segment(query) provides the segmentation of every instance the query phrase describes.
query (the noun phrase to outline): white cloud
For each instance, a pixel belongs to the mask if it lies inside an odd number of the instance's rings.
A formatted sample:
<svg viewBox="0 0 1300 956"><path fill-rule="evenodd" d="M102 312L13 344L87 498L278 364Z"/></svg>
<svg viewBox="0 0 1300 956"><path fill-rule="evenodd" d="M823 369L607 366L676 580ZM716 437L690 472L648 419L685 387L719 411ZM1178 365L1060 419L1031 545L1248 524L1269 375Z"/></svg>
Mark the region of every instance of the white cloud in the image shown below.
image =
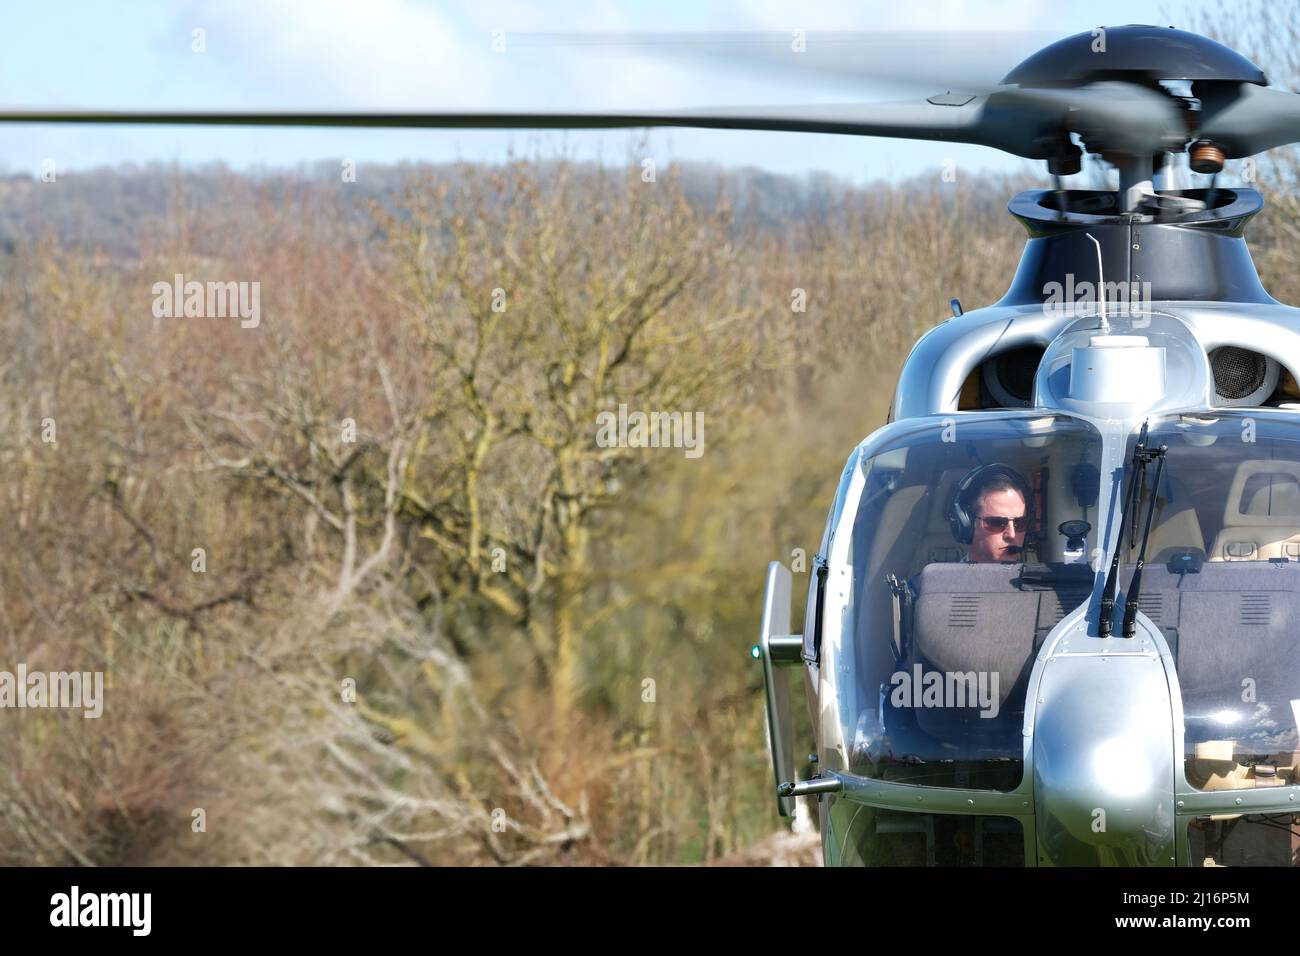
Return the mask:
<svg viewBox="0 0 1300 956"><path fill-rule="evenodd" d="M366 0L365 4L336 0L282 0L273 3L239 0L218 5L195 4L175 15L180 26L197 25L206 29L208 54L227 66L230 90L243 101L258 100L267 105L381 109L410 107L434 95L453 96L473 89L485 78L476 69L466 36L452 18L434 6L398 0Z"/></svg>

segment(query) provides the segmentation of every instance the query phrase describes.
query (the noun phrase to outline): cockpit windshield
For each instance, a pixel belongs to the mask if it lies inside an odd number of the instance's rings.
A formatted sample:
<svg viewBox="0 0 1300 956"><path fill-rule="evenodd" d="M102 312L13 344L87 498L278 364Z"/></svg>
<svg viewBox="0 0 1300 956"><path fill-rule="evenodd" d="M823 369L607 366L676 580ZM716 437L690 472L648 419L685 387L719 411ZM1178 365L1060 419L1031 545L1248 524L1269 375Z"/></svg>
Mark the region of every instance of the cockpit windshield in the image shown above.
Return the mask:
<svg viewBox="0 0 1300 956"><path fill-rule="evenodd" d="M864 480L842 572L852 580L837 608L829 599L826 613L841 618L840 640L825 650L824 667L836 674L839 721L824 719L822 749L828 767L867 777L932 786L1009 790L1019 785L1023 769L1023 721L1028 677L1042 640L1064 615L1089 599L1096 576L1088 563L1096 540L1102 438L1090 424L1068 416L995 413L916 422L905 434L860 463Z"/></svg>
<svg viewBox="0 0 1300 956"><path fill-rule="evenodd" d="M1139 608L1162 631L1174 657L1182 693L1185 730L1185 771L1191 785L1208 791L1294 784L1300 752L1296 729L1300 704L1300 647L1296 622L1300 620L1300 426L1290 413L1253 411L1249 414L1222 412L1151 419L1149 444L1167 444L1166 472L1158 491ZM1135 562L1137 548L1125 556Z"/></svg>

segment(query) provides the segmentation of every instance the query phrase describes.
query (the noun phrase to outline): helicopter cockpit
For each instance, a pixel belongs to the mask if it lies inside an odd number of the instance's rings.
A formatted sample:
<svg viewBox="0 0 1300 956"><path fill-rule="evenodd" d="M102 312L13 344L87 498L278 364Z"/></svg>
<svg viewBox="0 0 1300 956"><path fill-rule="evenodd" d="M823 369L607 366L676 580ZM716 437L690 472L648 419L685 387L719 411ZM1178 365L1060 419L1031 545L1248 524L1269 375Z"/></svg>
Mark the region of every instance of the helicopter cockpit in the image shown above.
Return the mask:
<svg viewBox="0 0 1300 956"><path fill-rule="evenodd" d="M921 422L874 455L859 461L864 481L847 556L852 576L851 597L836 666L845 679L839 689L845 764L843 771L864 777L936 787L1008 790L1017 788L1023 772L1023 719L1029 674L1044 638L1066 613L1089 600L1096 576L1088 561L1097 518L1102 439L1092 424L1069 415L991 414ZM951 507L959 482L975 468L994 463L1008 465L1030 486L1024 554L1015 563L973 563L950 524ZM828 757L841 749L823 742Z"/></svg>
<svg viewBox="0 0 1300 956"><path fill-rule="evenodd" d="M847 497L856 513L832 515L830 574L845 576L826 608L829 638L820 652L822 678L834 682L819 724L826 768L859 779L965 791L1016 791L1024 781L1027 751L1025 713L1032 672L1048 637L1070 615L1086 612L1085 633L1096 638L1107 563L1106 541L1114 539L1139 434L1108 446L1093 422L1080 416L1034 412L965 413L894 424L888 441L874 443L855 459L860 493ZM1295 785L1300 767L1300 648L1290 623L1300 615L1300 434L1289 412L1270 409L1226 410L1154 416L1147 422L1147 446L1166 448L1153 499L1145 479L1135 482L1137 504L1120 530L1117 619L1134 592L1145 629L1161 633L1179 685L1166 745L1175 755L1182 737L1183 787L1206 792ZM964 475L995 462L1016 470L1030 488L1024 551L1013 562L972 561L952 524L952 503ZM1133 575L1145 536L1147 552L1139 589Z"/></svg>

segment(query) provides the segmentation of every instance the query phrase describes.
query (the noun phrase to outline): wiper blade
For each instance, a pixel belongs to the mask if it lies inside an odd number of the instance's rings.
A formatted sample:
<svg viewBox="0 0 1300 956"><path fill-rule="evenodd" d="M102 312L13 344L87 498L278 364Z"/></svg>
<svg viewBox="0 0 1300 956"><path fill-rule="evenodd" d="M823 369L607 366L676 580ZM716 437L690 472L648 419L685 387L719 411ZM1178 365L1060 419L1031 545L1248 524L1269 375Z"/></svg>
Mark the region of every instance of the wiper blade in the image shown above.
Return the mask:
<svg viewBox="0 0 1300 956"><path fill-rule="evenodd" d="M1164 467L1168 446L1162 444L1158 449L1144 452L1145 459L1141 465L1144 473L1147 461L1154 460L1157 465L1149 499L1144 531L1135 571L1126 597L1123 624L1122 637L1133 638L1136 628L1136 617L1139 607L1142 577L1147 547L1156 508L1158 490Z"/></svg>
<svg viewBox="0 0 1300 956"><path fill-rule="evenodd" d="M1138 476L1139 470L1144 470L1146 445L1148 437L1148 422L1144 421L1133 455L1130 459L1128 485L1124 496L1122 516L1115 551L1104 586L1099 619L1099 637L1109 637L1111 632L1121 553L1124 549L1125 533L1129 526L1131 513L1135 510L1138 499L1134 496L1139 493Z"/></svg>

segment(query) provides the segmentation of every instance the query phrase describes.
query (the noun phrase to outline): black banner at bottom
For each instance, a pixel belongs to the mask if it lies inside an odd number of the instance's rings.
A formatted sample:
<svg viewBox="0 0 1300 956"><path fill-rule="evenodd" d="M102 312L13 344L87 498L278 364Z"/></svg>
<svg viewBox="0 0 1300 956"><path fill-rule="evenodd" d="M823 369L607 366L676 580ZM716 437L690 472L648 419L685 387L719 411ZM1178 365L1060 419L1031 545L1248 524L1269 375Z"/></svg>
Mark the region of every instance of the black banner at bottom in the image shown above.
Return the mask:
<svg viewBox="0 0 1300 956"><path fill-rule="evenodd" d="M151 941L208 943L284 940L296 943L370 943L394 933L469 932L486 942L579 943L594 925L613 920L650 945L715 938L753 928L771 945L770 934L791 932L796 940L836 929L887 935L921 933L926 941L967 939L981 928L1047 929L1058 935L1178 931L1219 935L1284 926L1297 889L1290 872L1270 869L1066 870L880 869L851 873L798 869L652 868L639 869L66 869L0 869L7 939L75 937L78 943Z"/></svg>

